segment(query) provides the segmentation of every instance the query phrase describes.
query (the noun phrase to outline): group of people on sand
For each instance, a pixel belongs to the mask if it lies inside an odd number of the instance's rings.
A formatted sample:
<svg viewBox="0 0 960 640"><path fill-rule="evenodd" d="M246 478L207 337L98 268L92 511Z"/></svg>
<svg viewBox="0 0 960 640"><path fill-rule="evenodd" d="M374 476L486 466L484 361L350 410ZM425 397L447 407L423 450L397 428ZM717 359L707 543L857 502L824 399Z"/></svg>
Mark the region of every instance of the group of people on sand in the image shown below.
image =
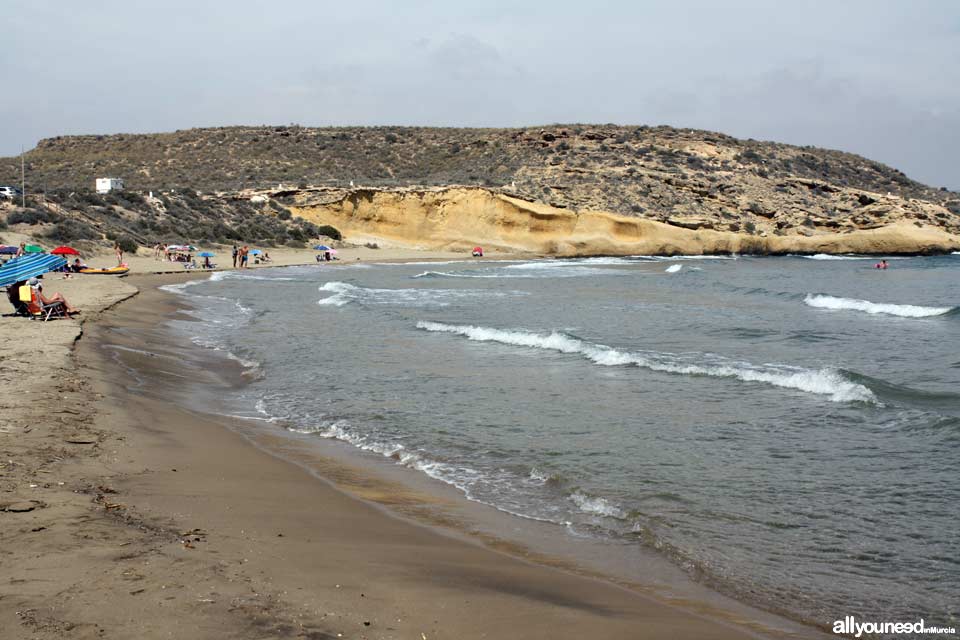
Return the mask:
<svg viewBox="0 0 960 640"><path fill-rule="evenodd" d="M249 257L249 248L246 244L239 248L238 245L234 245L232 249L232 262L233 268L247 268Z"/></svg>
<svg viewBox="0 0 960 640"><path fill-rule="evenodd" d="M231 252L232 258L232 264L233 268L248 268L251 252L248 245L238 246L239 245L234 245ZM272 260L267 252L264 252L257 260L260 262L271 262Z"/></svg>

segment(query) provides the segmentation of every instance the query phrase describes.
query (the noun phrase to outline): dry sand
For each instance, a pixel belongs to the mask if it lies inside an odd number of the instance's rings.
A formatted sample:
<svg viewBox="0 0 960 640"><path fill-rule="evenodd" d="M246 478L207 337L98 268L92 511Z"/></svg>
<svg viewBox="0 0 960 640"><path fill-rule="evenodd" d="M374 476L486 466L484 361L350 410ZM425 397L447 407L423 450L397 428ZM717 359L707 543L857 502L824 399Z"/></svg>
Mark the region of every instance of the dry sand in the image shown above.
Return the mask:
<svg viewBox="0 0 960 640"><path fill-rule="evenodd" d="M393 516L378 505L356 499L295 465L258 450L220 419L194 414L129 390L130 381L98 344L123 338L122 327L156 323L174 309L175 300L156 289L157 278L139 280L140 296L103 314L104 310L137 292L123 279L95 275L64 280L49 274L46 290L59 290L83 311L82 320L37 321L0 317L0 375L4 386L0 416L0 638L412 638L675 638L822 637L816 632L767 616L749 616L695 602L664 602L608 582L529 562L469 540ZM371 484L369 493L390 496L401 502L403 488ZM328 480L354 473L330 462ZM83 328L88 335L75 346Z"/></svg>
<svg viewBox="0 0 960 640"><path fill-rule="evenodd" d="M362 246L346 246L337 249L336 260L320 263L322 267L330 267L359 262L390 262L416 260L463 260L472 259L468 251L426 251L402 247L387 247L379 249L372 249ZM194 270L185 269L181 263L155 259L151 250L141 248L135 256L127 255L123 258L131 270L131 274L158 273L189 273ZM317 265L316 256L318 252L310 250L287 248L268 248L271 262L257 263L251 260L247 268L254 269L296 265ZM212 260L218 270L228 270L233 268L230 252L231 247L220 246L209 249L217 255ZM96 256L86 261L91 266L111 267L116 265L116 257L111 253ZM487 252L485 257L498 259L509 258L529 258L531 254L519 253ZM197 264L201 263L202 259L196 258Z"/></svg>

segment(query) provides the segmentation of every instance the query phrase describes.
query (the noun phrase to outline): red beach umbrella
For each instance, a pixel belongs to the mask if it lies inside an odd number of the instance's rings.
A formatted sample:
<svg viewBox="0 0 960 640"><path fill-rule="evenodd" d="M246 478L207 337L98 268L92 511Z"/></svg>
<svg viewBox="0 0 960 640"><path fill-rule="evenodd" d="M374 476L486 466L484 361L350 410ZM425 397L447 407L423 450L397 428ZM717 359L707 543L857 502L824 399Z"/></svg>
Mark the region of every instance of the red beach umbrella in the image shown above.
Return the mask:
<svg viewBox="0 0 960 640"><path fill-rule="evenodd" d="M67 246L61 246L54 249L49 253L59 255L80 255L79 251L71 247Z"/></svg>

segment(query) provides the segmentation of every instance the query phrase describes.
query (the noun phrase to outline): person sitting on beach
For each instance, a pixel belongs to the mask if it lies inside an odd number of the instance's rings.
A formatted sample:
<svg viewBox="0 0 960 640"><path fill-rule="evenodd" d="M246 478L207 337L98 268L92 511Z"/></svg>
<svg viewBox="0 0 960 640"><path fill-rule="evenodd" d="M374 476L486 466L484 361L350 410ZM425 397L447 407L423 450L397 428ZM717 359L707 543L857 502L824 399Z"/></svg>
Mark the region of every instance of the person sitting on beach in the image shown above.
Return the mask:
<svg viewBox="0 0 960 640"><path fill-rule="evenodd" d="M76 258L70 268L73 272L78 273L83 269L88 268L86 264L82 263L80 259Z"/></svg>
<svg viewBox="0 0 960 640"><path fill-rule="evenodd" d="M62 294L58 292L49 298L43 295L42 290L42 285L37 278L31 278L27 283L35 290L38 300L46 306L58 303L62 304L67 314L75 314L81 312L77 309L73 308Z"/></svg>
<svg viewBox="0 0 960 640"><path fill-rule="evenodd" d="M262 256L261 259L262 262L268 262L272 261L270 257L269 256L268 252L265 251Z"/></svg>
<svg viewBox="0 0 960 640"><path fill-rule="evenodd" d="M14 257L17 258L22 256L26 253L25 248L26 244L25 242L21 242Z"/></svg>

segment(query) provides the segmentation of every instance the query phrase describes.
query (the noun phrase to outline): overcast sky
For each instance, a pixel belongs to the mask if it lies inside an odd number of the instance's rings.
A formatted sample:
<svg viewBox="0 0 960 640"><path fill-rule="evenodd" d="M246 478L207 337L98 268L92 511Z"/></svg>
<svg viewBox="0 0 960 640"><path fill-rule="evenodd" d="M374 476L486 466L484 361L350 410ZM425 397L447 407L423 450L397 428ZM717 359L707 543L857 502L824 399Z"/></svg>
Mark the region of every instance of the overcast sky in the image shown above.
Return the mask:
<svg viewBox="0 0 960 640"><path fill-rule="evenodd" d="M960 3L956 0L755 0L423 1L413 2L274 0L269 1L3 0L0 45L0 155L14 155L46 136L85 133L148 132L234 124L508 126L574 122L671 125L716 130L738 136L850 150L892 165L929 184L960 189Z"/></svg>

